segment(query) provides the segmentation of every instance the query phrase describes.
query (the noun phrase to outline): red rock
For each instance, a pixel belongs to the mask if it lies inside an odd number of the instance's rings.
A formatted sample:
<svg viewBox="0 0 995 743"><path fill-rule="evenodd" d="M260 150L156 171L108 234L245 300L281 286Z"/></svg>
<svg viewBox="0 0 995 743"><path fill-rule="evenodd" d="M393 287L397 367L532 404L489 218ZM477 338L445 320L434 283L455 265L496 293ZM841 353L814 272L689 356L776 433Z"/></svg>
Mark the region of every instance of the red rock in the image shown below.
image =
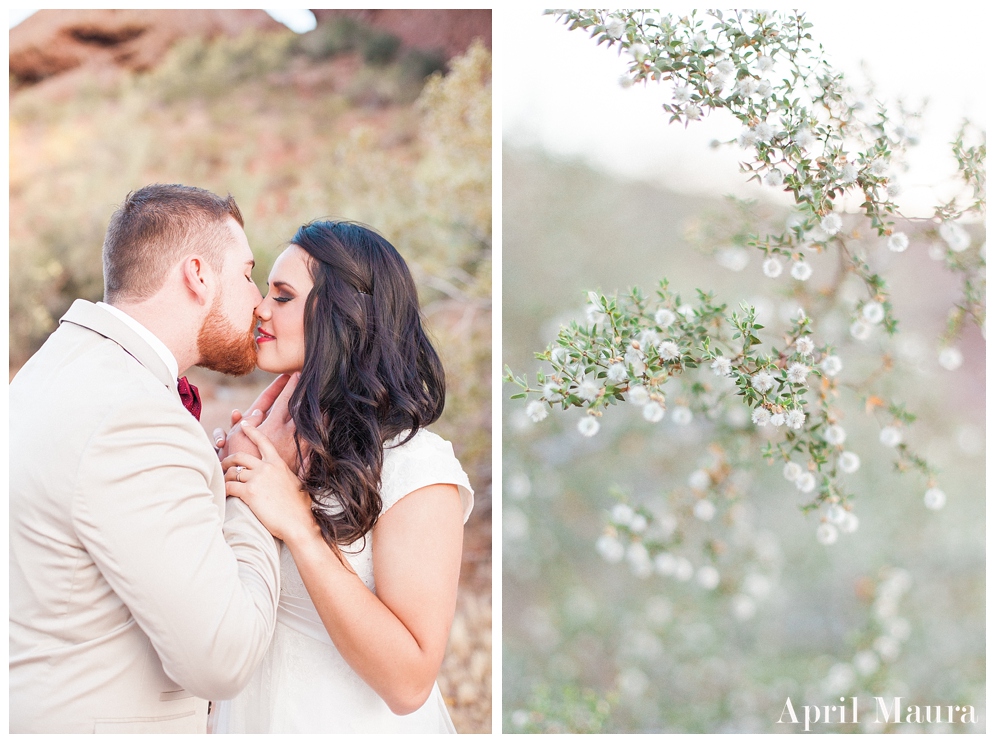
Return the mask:
<svg viewBox="0 0 995 743"><path fill-rule="evenodd" d="M134 9L88 10L40 10L10 30L9 70L19 87L36 84L78 68L91 68L100 75L110 69L147 70L154 66L174 43L182 38L193 35L211 38L223 34L235 37L248 29L279 30L285 28L261 10L138 10Z"/></svg>

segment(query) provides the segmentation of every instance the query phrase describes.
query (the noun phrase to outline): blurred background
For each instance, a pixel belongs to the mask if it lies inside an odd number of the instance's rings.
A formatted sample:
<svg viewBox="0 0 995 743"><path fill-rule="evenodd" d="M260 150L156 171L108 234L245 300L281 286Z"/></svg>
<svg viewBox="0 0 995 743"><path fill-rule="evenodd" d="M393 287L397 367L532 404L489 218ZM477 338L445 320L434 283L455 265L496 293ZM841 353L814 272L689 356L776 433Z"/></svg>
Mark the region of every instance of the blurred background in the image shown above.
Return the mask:
<svg viewBox="0 0 995 743"><path fill-rule="evenodd" d="M532 423L514 385L504 384L503 455L503 729L507 732L798 732L799 726L774 724L791 696L795 704L829 704L858 695L865 711L876 695L910 704L974 705L979 723L874 726L875 713L861 714L861 725L814 726L825 731L977 732L985 729L985 341L977 327L968 327L958 346L964 362L952 371L939 365L936 344L961 287L929 254L936 227L925 220L897 220L913 241L904 254L874 252L871 264L889 280L901 332L893 342L878 335L862 346L849 337L847 315L833 312L816 321L813 337L839 345L852 381L888 357L896 370L880 390L899 399L920 416L908 435L911 445L938 466L948 505L938 512L923 507L924 479L893 471L892 452L878 442L878 425L855 394L840 399L851 448L861 454L862 467L850 477L860 528L829 547L815 541L818 519L799 510L805 496L758 456L764 435L742 436L742 452L708 447L716 428L710 422L648 424L633 406L613 407L593 439L577 433L578 409ZM649 293L666 276L673 291L691 299L696 288L716 290L718 302L758 306L765 348L778 339L799 305L790 280L771 281L760 272L761 256L723 242L743 222L778 230L789 213L787 201L746 185L738 167L741 149L709 147L713 139L734 139L739 126L717 114L690 128L668 127L660 105L671 98L666 85L620 88L625 58L536 11L506 11L522 55L509 54L503 80L503 362L534 383L535 352L547 348L562 323L583 319L588 289L614 294L637 284ZM965 114L984 127L984 102L965 69L982 64L980 31L954 14L876 16L870 7L859 18L827 11L807 14L830 60L860 81L861 59L883 100L930 101L899 203L906 217L923 217L950 192L955 166L948 146ZM737 496L715 522L682 521L682 556L718 568L719 583L663 576L628 558L610 564L595 547L620 500L655 514L658 525L687 508L688 486L698 470L729 473L737 456L759 461L730 479ZM831 255L813 258L815 288L834 273ZM984 225L969 224L972 251L985 249ZM857 301L859 286L843 282L843 303ZM756 201L744 208L722 199L726 192Z"/></svg>
<svg viewBox="0 0 995 743"><path fill-rule="evenodd" d="M466 528L459 603L440 684L459 732L490 732L491 724L491 21L490 10L358 11L166 10L47 10L10 15L9 373L11 377L46 338L75 298L102 298L101 247L108 218L128 192L154 182L190 184L236 197L257 262L254 278L263 290L271 264L300 224L319 217L346 218L372 225L398 249L414 273L428 327L445 365L449 384L445 415L432 429L451 442L476 491L476 504ZM204 427L227 426L231 409L247 407L271 377L258 371L238 381L196 368L189 375L204 397Z"/></svg>

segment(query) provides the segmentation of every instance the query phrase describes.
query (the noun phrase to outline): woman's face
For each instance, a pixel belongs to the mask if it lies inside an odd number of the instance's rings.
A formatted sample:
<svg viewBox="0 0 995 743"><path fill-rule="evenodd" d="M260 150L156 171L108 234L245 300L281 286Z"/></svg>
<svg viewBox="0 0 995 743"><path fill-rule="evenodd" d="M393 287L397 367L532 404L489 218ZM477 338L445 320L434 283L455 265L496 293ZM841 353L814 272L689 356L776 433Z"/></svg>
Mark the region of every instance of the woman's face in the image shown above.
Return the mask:
<svg viewBox="0 0 995 743"><path fill-rule="evenodd" d="M290 245L275 261L269 276L267 295L257 307L256 314L259 319L256 341L258 354L257 363L260 369L273 373L293 373L302 369L305 355L304 312L306 300L314 284L309 269L310 256L297 245Z"/></svg>

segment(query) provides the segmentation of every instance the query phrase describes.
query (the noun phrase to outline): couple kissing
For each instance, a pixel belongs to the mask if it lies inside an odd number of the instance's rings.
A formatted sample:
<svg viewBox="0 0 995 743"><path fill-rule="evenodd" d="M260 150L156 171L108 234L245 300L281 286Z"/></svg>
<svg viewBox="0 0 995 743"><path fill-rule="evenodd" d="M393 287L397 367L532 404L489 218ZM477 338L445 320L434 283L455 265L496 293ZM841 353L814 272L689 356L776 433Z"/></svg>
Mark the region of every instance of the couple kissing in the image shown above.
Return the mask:
<svg viewBox="0 0 995 743"><path fill-rule="evenodd" d="M456 605L463 526L473 504L472 488L449 443L425 428L440 417L445 399L445 371L423 328L415 285L401 255L376 231L351 222L317 221L302 226L273 264L264 298L252 278L254 259L235 200L185 185L151 185L131 193L110 219L103 247L104 302L77 300L10 384L10 732L455 732L436 682ZM237 376L258 368L279 375L231 430L209 438L199 422L200 398L182 374L195 365Z"/></svg>

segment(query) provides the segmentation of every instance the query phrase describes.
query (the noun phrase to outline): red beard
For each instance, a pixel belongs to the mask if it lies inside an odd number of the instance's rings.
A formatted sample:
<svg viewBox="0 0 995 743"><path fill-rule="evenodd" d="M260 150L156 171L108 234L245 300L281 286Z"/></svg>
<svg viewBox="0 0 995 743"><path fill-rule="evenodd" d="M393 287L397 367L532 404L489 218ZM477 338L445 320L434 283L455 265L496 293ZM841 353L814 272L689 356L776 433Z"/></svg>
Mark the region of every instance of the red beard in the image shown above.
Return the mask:
<svg viewBox="0 0 995 743"><path fill-rule="evenodd" d="M255 368L257 354L254 333L255 321L247 331L237 331L224 316L221 310L221 298L220 293L216 298L198 335L197 346L201 359L198 365L211 370L234 376L242 376L249 373Z"/></svg>

